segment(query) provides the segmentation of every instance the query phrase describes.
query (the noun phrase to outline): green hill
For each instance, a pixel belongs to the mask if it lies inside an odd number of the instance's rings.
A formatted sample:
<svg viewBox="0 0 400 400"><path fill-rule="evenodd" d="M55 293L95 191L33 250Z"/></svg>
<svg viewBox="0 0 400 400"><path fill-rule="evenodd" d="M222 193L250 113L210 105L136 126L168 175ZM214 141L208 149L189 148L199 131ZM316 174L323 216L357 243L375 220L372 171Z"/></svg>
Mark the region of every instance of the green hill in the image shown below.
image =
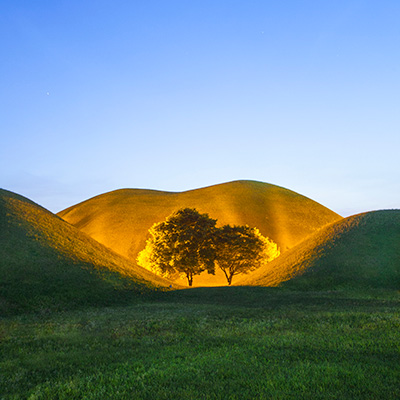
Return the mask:
<svg viewBox="0 0 400 400"><path fill-rule="evenodd" d="M298 289L332 289L345 287L356 288L400 288L400 210L382 210L356 215L331 224L279 257L262 269L256 271L239 282L240 285L281 286Z"/></svg>
<svg viewBox="0 0 400 400"><path fill-rule="evenodd" d="M0 189L0 314L8 314L21 311L55 308L68 308L81 305L114 304L123 301L128 301L139 294L170 285L169 282L136 265L105 247L53 214L29 200L11 192Z"/></svg>
<svg viewBox="0 0 400 400"><path fill-rule="evenodd" d="M210 217L218 219L218 225L230 224L245 225L258 228L262 234L276 242L282 253L294 246L322 227L341 218L339 215L308 198L282 187L255 181L236 181L178 193L136 189L121 189L97 196L59 212L59 216L96 240L131 260L136 260L137 255L145 246L145 241L148 236L148 229L156 222L162 221L171 213L182 207L196 208L200 213L208 213ZM204 275L195 278L194 285L223 285L227 282L222 275L214 277Z"/></svg>

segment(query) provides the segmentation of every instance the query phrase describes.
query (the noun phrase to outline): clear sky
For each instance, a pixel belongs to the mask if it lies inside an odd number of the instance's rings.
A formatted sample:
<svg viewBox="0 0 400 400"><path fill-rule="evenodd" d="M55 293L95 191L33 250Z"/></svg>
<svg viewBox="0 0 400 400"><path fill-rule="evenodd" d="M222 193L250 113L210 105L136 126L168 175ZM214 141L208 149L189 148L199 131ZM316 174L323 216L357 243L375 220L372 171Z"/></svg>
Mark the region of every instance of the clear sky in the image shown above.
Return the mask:
<svg viewBox="0 0 400 400"><path fill-rule="evenodd" d="M181 191L239 179L259 180L288 188L307 196L345 216L369 210L400 207L400 0L297 0L279 1L257 0L56 0L1 0L0 5L0 187L19 193L55 212L100 193L126 187Z"/></svg>

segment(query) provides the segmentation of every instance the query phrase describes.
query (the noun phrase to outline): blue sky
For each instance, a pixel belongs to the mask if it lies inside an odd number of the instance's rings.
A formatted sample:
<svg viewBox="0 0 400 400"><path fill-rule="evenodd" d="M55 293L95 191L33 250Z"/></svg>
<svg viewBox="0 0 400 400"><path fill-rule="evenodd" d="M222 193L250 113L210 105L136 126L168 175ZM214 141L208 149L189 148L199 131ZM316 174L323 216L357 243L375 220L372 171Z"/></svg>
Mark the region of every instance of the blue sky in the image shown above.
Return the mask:
<svg viewBox="0 0 400 400"><path fill-rule="evenodd" d="M126 187L181 191L239 179L259 180L283 186L307 196L345 216L369 210L400 207L400 2L396 0L366 1L290 0L285 2L261 0L87 1L36 1L4 0L0 3L0 135L0 187L17 192L55 212L103 192Z"/></svg>

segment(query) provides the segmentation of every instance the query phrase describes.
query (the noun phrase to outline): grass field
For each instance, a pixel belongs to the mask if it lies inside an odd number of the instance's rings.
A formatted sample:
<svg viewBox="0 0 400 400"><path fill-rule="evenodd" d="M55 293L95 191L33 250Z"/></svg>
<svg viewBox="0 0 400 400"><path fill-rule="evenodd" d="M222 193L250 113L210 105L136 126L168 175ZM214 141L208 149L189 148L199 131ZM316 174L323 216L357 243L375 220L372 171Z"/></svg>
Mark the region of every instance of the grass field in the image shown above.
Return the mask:
<svg viewBox="0 0 400 400"><path fill-rule="evenodd" d="M0 189L0 399L224 399L400 399L400 275L399 270L400 210L367 213L341 220L323 228L270 264L269 268L249 274L253 286L217 287L171 290L170 282L157 277L97 242L83 232L22 196ZM237 182L230 189L249 193L249 184L262 209L265 204L262 194L274 192L282 197L279 188L265 188L266 184ZM289 205L292 196L297 204L312 201L284 191ZM260 287L271 283L271 275L281 287ZM204 193L193 191L191 196ZM302 215L296 222L305 221Z"/></svg>
<svg viewBox="0 0 400 400"><path fill-rule="evenodd" d="M226 287L221 288L202 288L158 293L152 298L122 307L106 308L91 308L47 314L28 314L3 318L1 323L0 399L386 399L400 399L400 292L386 290L319 292L298 292L275 288L247 287Z"/></svg>

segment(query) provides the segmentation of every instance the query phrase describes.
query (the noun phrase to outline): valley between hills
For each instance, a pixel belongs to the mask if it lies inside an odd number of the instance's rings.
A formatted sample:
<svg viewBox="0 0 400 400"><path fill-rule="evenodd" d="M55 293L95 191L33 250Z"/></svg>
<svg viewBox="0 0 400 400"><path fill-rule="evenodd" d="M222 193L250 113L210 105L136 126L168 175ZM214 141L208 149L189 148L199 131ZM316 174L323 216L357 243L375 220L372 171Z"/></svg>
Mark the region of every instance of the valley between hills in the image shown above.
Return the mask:
<svg viewBox="0 0 400 400"><path fill-rule="evenodd" d="M399 399L400 285L400 210L371 211L345 218L304 196L279 186L253 181L235 181L180 193L138 189L123 189L99 195L54 214L19 194L0 189L0 329L1 358L0 397L6 399L103 398L120 399L279 398ZM183 206L194 208L217 220L217 224L250 225L278 244L282 255L257 270L237 277L232 287L228 287L222 274L195 276L195 288L188 289L182 279L167 280L136 264L137 254L144 248L149 228Z"/></svg>
<svg viewBox="0 0 400 400"><path fill-rule="evenodd" d="M262 234L276 242L282 254L267 265L248 274L238 275L234 285L286 287L329 290L355 287L396 289L400 287L400 210L375 211L344 218L320 204L302 195L278 186L256 181L234 181L199 189L177 193L138 189L122 189L100 195L65 209L56 215L18 194L1 189L1 233L3 282L1 303L3 310L36 307L25 299L36 292L35 301L55 305L58 301L68 303L91 302L90 297L111 300L127 294L178 288L187 286L183 279L167 280L137 265L136 260L138 253L144 248L150 227L178 209L186 207L194 208L217 220L217 224L245 225L258 228ZM226 286L226 280L221 271L214 276L205 272L195 278L194 286ZM14 293L23 294L26 285L26 294L17 300ZM109 289L115 296L102 295ZM60 295L60 284L65 290ZM53 296L60 296L56 302ZM84 293L81 301L79 293Z"/></svg>

